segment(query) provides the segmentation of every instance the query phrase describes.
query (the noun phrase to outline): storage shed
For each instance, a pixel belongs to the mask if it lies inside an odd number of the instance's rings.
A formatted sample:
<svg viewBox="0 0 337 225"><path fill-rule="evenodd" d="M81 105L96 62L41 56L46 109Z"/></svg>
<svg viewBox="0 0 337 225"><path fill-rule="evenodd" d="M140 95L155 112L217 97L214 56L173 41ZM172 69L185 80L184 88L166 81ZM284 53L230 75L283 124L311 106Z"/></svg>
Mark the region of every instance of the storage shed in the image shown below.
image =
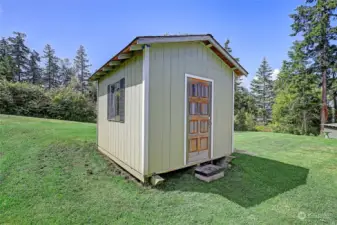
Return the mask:
<svg viewBox="0 0 337 225"><path fill-rule="evenodd" d="M141 36L137 37L93 74L89 79L98 83L97 118L97 139L98 149L126 170L143 182L155 174L159 174L228 156L233 152L234 90L234 84L235 76L247 75L247 71L209 34L204 35L148 36Z"/></svg>

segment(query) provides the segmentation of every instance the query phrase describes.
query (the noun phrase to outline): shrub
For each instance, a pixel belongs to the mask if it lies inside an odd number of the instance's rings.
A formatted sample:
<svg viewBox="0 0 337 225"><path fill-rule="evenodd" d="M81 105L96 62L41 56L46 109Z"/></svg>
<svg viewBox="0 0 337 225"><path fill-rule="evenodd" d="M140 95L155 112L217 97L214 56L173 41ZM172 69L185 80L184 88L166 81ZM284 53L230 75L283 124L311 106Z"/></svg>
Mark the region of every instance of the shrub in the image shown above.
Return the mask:
<svg viewBox="0 0 337 225"><path fill-rule="evenodd" d="M245 113L245 122L246 130L249 131L256 131L255 127L256 125L255 119L253 115L254 114L249 113Z"/></svg>
<svg viewBox="0 0 337 225"><path fill-rule="evenodd" d="M39 86L28 83L13 83L2 80L0 82L0 113L37 117L41 117L86 122L95 122L96 114L95 104L90 97L78 91L74 90L70 87L63 87L48 91Z"/></svg>
<svg viewBox="0 0 337 225"><path fill-rule="evenodd" d="M246 110L242 109L240 110L239 110L234 119L234 130L239 131L255 131L255 119L253 115L253 114L244 111Z"/></svg>
<svg viewBox="0 0 337 225"><path fill-rule="evenodd" d="M273 130L271 126L269 125L257 125L256 127L255 125L255 130L259 132L272 132Z"/></svg>

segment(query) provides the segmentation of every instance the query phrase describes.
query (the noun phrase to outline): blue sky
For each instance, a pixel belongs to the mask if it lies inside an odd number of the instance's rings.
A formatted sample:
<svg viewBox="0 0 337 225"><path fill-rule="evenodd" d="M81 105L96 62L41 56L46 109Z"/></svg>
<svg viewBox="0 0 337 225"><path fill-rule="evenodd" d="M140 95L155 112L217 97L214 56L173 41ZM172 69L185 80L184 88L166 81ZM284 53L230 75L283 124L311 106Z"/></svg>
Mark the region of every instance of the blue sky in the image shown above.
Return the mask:
<svg viewBox="0 0 337 225"><path fill-rule="evenodd" d="M193 0L152 1L106 0L85 1L73 0L56 0L52 1L44 0L0 0L0 36L9 36L14 30L26 33L28 37L27 42L31 48L41 52L45 44L49 43L55 48L57 56L73 58L80 43L86 47L92 66L92 72L96 69L127 44L136 36L143 35L161 35L167 33L173 34L182 33L210 33L222 44L228 37L231 41L234 57L239 57L242 64L250 73L244 83L247 87L254 74L265 56L273 69L279 69L283 60L287 58L287 52L295 38L288 36L291 32L290 26L292 22L289 16L299 4L303 4L305 0L288 0L284 1L270 0L229 0L209 1Z"/></svg>

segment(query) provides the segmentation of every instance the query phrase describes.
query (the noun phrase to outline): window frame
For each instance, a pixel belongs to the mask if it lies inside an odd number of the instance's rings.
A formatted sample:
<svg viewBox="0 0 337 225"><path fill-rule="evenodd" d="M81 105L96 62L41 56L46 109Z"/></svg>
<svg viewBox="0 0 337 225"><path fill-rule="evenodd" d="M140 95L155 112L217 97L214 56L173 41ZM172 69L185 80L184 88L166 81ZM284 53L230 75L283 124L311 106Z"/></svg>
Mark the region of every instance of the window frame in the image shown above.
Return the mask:
<svg viewBox="0 0 337 225"><path fill-rule="evenodd" d="M107 89L107 120L110 121L124 123L125 121L125 97L126 81L125 76L114 83L110 84L108 84ZM125 87L120 87L122 86L122 82L124 79L124 83L123 86ZM120 102L124 100L124 104ZM121 115L121 112L123 112L123 115ZM113 91L111 92L112 87ZM113 104L113 106L110 105ZM117 101L118 98L118 103ZM111 112L109 111L112 110Z"/></svg>

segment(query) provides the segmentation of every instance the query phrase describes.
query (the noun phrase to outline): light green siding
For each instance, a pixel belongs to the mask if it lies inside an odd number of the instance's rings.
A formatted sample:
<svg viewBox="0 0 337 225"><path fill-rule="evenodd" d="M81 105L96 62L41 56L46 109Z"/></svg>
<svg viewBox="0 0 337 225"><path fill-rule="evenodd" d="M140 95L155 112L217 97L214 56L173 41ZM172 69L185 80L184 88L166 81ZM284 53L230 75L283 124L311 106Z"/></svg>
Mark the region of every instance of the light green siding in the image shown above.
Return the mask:
<svg viewBox="0 0 337 225"><path fill-rule="evenodd" d="M233 110L232 71L223 61L205 46L200 43L194 42L188 43L180 43L152 44L150 48L149 93L149 153L148 166L149 173L160 172L176 169L184 166L184 104L185 73L207 78L214 80L214 93L213 144L213 158L230 155L232 150L232 114Z"/></svg>
<svg viewBox="0 0 337 225"><path fill-rule="evenodd" d="M140 178L142 171L141 141L142 109L142 93L143 89L142 80L142 70L143 56L135 56L124 63L118 70L107 76L99 81L98 102L98 143L99 149L109 156L126 169L137 177ZM125 76L125 82L126 86L125 93L125 122L121 123L107 120L107 86L118 81Z"/></svg>

